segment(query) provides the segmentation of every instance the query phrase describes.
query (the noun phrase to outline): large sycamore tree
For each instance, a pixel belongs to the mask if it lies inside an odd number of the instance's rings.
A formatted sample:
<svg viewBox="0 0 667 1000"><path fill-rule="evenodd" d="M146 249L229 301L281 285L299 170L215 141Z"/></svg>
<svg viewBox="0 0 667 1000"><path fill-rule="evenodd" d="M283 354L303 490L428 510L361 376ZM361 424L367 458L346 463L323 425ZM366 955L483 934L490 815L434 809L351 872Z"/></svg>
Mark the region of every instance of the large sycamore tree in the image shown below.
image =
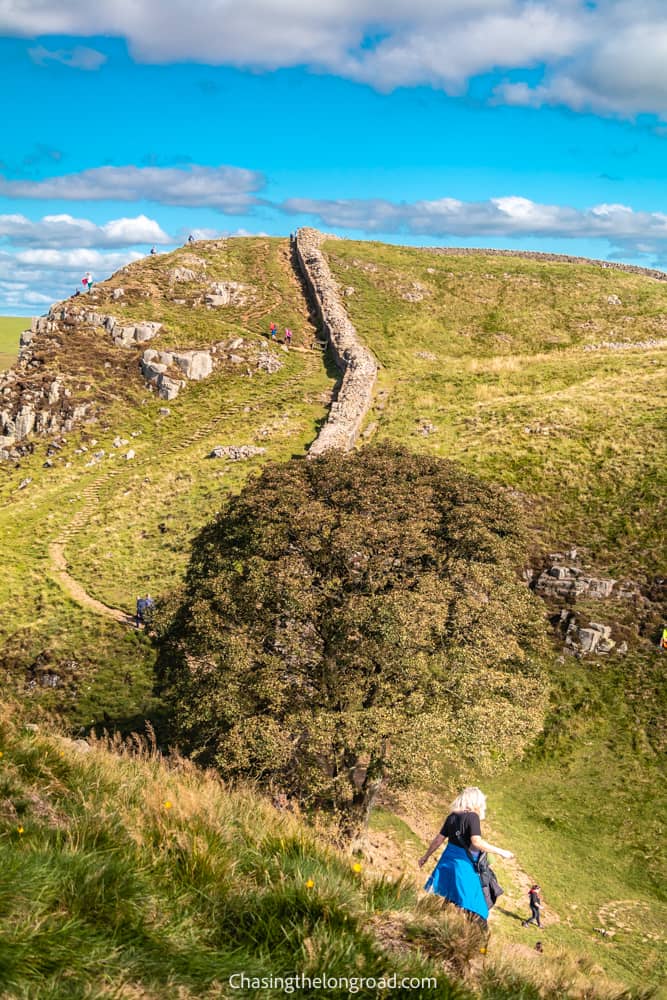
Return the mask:
<svg viewBox="0 0 667 1000"><path fill-rule="evenodd" d="M184 589L164 601L157 614L159 683L171 707L180 743L228 777L251 776L310 803L335 809L349 833L364 826L377 791L387 779L400 784L426 776L447 758L470 763L515 758L540 729L546 691L538 663L543 650L544 620L538 604L519 577L525 546L520 511L505 491L477 480L452 463L390 447L370 447L348 455L332 452L313 461L295 460L267 468L234 497L195 541Z"/></svg>

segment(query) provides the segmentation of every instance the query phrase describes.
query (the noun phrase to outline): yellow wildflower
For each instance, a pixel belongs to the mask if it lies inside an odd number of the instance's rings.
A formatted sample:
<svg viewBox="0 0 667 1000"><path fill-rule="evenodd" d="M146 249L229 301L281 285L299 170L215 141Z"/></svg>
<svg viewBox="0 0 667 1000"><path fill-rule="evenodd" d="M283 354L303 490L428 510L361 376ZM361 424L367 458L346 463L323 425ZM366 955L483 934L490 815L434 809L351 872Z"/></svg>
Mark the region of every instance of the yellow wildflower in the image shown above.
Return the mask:
<svg viewBox="0 0 667 1000"><path fill-rule="evenodd" d="M362 866L359 862L355 862L352 866L352 870L356 873L360 873L362 870Z"/></svg>
<svg viewBox="0 0 667 1000"><path fill-rule="evenodd" d="M172 808L173 804L170 800L166 800L164 803L164 808L168 810Z"/></svg>
<svg viewBox="0 0 667 1000"><path fill-rule="evenodd" d="M24 828L21 826L20 825L17 829L17 833L21 836L24 832Z"/></svg>
<svg viewBox="0 0 667 1000"><path fill-rule="evenodd" d="M310 889L314 887L314 882L312 879L308 879L305 884L306 888Z"/></svg>

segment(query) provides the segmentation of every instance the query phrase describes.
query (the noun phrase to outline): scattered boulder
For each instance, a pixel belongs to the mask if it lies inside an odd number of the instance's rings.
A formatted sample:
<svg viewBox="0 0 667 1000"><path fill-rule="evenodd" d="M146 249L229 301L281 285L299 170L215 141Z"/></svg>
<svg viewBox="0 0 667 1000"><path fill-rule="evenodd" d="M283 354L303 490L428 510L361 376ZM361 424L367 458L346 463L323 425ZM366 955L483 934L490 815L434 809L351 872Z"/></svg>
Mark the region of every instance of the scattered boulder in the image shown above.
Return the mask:
<svg viewBox="0 0 667 1000"><path fill-rule="evenodd" d="M125 453L124 458L127 460L131 460L135 458L135 453L134 449L130 449Z"/></svg>
<svg viewBox="0 0 667 1000"><path fill-rule="evenodd" d="M612 294L607 296L606 300L609 305L619 306L623 304L619 296L615 294Z"/></svg>
<svg viewBox="0 0 667 1000"><path fill-rule="evenodd" d="M169 401L175 399L184 384L182 381L174 379L164 374L159 374L157 380L158 396L162 399Z"/></svg>

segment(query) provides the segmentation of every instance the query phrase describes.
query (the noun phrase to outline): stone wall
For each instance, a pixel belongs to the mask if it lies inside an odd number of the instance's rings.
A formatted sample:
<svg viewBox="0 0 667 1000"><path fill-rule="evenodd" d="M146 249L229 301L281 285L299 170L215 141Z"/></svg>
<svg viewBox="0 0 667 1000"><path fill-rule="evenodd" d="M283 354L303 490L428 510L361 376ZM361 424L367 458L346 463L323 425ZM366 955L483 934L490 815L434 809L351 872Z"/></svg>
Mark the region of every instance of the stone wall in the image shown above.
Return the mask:
<svg viewBox="0 0 667 1000"><path fill-rule="evenodd" d="M359 342L356 331L341 302L339 290L320 247L326 236L313 228L300 228L294 240L294 248L299 265L312 296L326 337L336 363L342 374L335 400L331 405L328 418L309 451L309 457L315 457L330 449L350 450L355 443L363 421L372 403L373 389L377 374L377 364L371 351Z"/></svg>

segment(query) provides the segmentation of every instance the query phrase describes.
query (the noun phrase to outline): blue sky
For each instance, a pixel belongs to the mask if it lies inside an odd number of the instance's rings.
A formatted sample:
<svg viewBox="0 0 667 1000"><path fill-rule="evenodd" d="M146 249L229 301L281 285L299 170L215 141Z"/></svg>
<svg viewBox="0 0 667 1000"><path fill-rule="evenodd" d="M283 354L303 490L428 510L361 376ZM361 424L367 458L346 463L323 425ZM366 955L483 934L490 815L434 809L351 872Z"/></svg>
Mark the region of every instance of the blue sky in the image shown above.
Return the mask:
<svg viewBox="0 0 667 1000"><path fill-rule="evenodd" d="M657 0L544 0L321 0L315 9L309 0L134 0L106 0L99 10L78 0L0 0L0 63L4 69L0 153L0 314L35 314L72 292L87 269L100 279L154 245L167 250L190 233L285 233L309 223L342 235L416 244L506 247L549 250L667 267L667 209L664 178L667 137L667 5Z"/></svg>

